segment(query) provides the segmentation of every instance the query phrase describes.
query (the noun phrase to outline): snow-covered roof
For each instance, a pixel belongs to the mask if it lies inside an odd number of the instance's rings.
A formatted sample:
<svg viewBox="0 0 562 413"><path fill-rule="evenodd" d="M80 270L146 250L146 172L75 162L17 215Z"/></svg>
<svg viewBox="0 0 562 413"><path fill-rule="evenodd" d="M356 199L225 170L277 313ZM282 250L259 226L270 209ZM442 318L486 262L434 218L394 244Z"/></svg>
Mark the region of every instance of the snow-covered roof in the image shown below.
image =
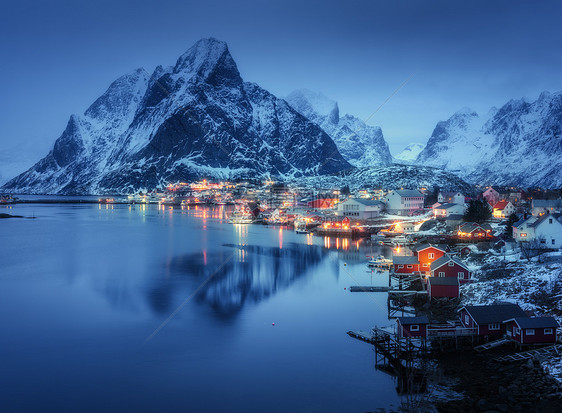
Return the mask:
<svg viewBox="0 0 562 413"><path fill-rule="evenodd" d="M384 203L378 200L373 200L361 198L349 198L356 201L366 206L376 206L380 205L380 206L384 205Z"/></svg>
<svg viewBox="0 0 562 413"><path fill-rule="evenodd" d="M423 195L420 191L416 190L395 190L395 194L396 193L402 197L423 197Z"/></svg>
<svg viewBox="0 0 562 413"><path fill-rule="evenodd" d="M447 246L442 244L416 244L411 248L413 252L418 252L424 250L428 248L433 248L446 252Z"/></svg>
<svg viewBox="0 0 562 413"><path fill-rule="evenodd" d="M468 270L468 268L466 265L456 258L452 257L447 254L443 255L443 256L436 260L431 263L430 268L432 270L434 270L446 264L450 261L452 261L459 265Z"/></svg>
<svg viewBox="0 0 562 413"><path fill-rule="evenodd" d="M435 209L448 209L459 205L460 204L450 203L445 203L439 206L435 207Z"/></svg>

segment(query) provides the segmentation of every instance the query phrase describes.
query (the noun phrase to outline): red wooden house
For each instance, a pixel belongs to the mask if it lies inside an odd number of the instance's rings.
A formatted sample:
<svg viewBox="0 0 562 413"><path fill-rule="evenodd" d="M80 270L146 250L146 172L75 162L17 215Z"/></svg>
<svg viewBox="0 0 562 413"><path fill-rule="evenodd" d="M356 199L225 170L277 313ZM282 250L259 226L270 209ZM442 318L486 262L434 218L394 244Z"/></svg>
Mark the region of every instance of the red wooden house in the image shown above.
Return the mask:
<svg viewBox="0 0 562 413"><path fill-rule="evenodd" d="M420 265L416 256L393 256L393 268L395 273L409 274L420 271Z"/></svg>
<svg viewBox="0 0 562 413"><path fill-rule="evenodd" d="M559 326L557 321L552 317L518 317L503 321L506 326L506 333L508 337L521 344L542 344L555 343L557 339L557 329Z"/></svg>
<svg viewBox="0 0 562 413"><path fill-rule="evenodd" d="M427 327L429 323L429 320L427 316L420 316L416 317L397 317L397 333L399 338L425 338L427 335Z"/></svg>
<svg viewBox="0 0 562 413"><path fill-rule="evenodd" d="M471 273L467 266L459 260L446 254L437 260L431 263L430 270L431 268L431 277L446 277L457 278L461 283L465 283L469 281L471 276Z"/></svg>
<svg viewBox="0 0 562 413"><path fill-rule="evenodd" d="M515 318L524 318L528 316L518 305L506 303L506 304L485 305L475 306L464 306L459 311L461 324L466 328L476 328L479 336L487 336L502 335L506 333L506 325L501 323L507 320Z"/></svg>
<svg viewBox="0 0 562 413"><path fill-rule="evenodd" d="M412 249L415 255L418 259L420 266L420 271L428 273L430 272L430 267L431 263L440 258L447 252L448 248L447 246L428 244L421 244L413 247Z"/></svg>
<svg viewBox="0 0 562 413"><path fill-rule="evenodd" d="M454 277L428 277L427 290L428 294L430 298L460 298L460 286L458 278Z"/></svg>

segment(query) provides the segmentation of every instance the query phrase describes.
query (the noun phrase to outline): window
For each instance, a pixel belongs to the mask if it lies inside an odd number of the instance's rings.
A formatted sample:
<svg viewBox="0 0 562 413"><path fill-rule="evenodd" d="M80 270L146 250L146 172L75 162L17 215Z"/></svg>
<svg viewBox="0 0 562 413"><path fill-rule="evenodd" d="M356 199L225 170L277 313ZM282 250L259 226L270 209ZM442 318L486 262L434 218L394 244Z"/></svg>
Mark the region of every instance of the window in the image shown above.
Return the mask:
<svg viewBox="0 0 562 413"><path fill-rule="evenodd" d="M544 334L546 335L550 335L553 334L553 329L551 328L545 328L544 330Z"/></svg>
<svg viewBox="0 0 562 413"><path fill-rule="evenodd" d="M466 273L462 272L458 272L458 278L460 279L464 279L464 274Z"/></svg>
<svg viewBox="0 0 562 413"><path fill-rule="evenodd" d="M535 330L533 329L527 329L525 334L528 336L535 335Z"/></svg>
<svg viewBox="0 0 562 413"><path fill-rule="evenodd" d="M546 240L545 239L541 239L540 242L542 244L546 244Z"/></svg>
<svg viewBox="0 0 562 413"><path fill-rule="evenodd" d="M404 268L404 265L398 265L399 270L400 268Z"/></svg>
<svg viewBox="0 0 562 413"><path fill-rule="evenodd" d="M520 333L520 328L515 328L515 335L519 335Z"/></svg>
<svg viewBox="0 0 562 413"><path fill-rule="evenodd" d="M470 324L469 319L469 318L468 314L465 314L465 325L469 325Z"/></svg>
<svg viewBox="0 0 562 413"><path fill-rule="evenodd" d="M555 246L555 239L553 239L551 241L553 246L554 244Z"/></svg>
<svg viewBox="0 0 562 413"><path fill-rule="evenodd" d="M428 259L433 259L434 257L434 253L428 253Z"/></svg>
<svg viewBox="0 0 562 413"><path fill-rule="evenodd" d="M527 234L526 233L522 233L521 232L520 237L527 237Z"/></svg>
<svg viewBox="0 0 562 413"><path fill-rule="evenodd" d="M454 266L454 262L452 261L451 260L448 264L448 266L453 267Z"/></svg>
<svg viewBox="0 0 562 413"><path fill-rule="evenodd" d="M410 331L419 331L419 325L411 325L410 327Z"/></svg>
<svg viewBox="0 0 562 413"><path fill-rule="evenodd" d="M500 329L500 325L498 324L490 324L489 326L489 330L498 330Z"/></svg>
<svg viewBox="0 0 562 413"><path fill-rule="evenodd" d="M413 265L407 265L408 270L409 269L413 268Z"/></svg>
<svg viewBox="0 0 562 413"><path fill-rule="evenodd" d="M549 218L549 224L552 224L553 221L552 218Z"/></svg>
<svg viewBox="0 0 562 413"><path fill-rule="evenodd" d="M423 267L427 267L430 266L426 263L422 264Z"/></svg>
<svg viewBox="0 0 562 413"><path fill-rule="evenodd" d="M440 277L445 277L445 272L439 272L438 275Z"/></svg>

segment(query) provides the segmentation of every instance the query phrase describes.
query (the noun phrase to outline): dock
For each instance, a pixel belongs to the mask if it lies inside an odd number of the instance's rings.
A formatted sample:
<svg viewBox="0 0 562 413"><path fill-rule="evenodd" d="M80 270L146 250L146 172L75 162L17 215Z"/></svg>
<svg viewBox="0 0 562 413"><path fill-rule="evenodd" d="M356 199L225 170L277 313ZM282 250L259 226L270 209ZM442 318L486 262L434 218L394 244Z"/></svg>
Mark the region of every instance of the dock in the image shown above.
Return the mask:
<svg viewBox="0 0 562 413"><path fill-rule="evenodd" d="M562 344L555 344L536 349L522 352L503 356L494 359L494 361L502 362L506 362L519 361L531 359L537 356L560 356L562 353Z"/></svg>
<svg viewBox="0 0 562 413"><path fill-rule="evenodd" d="M390 287L382 286L350 286L349 288L350 292L388 292L390 291Z"/></svg>

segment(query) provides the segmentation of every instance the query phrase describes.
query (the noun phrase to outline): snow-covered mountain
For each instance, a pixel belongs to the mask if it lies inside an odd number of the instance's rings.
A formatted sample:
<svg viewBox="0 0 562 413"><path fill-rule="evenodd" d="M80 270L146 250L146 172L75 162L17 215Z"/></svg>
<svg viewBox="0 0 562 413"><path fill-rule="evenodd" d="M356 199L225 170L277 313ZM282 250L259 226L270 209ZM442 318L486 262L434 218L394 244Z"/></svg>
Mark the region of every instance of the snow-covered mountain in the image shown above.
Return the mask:
<svg viewBox="0 0 562 413"><path fill-rule="evenodd" d="M65 130L55 143L49 154L30 169L5 184L2 190L10 192L80 194L127 193L164 186L168 182L206 177L218 179L274 176L286 178L332 173L351 168L341 155L331 138L317 125L296 111L285 102L255 84L243 81L226 44L215 39L204 39L199 41L177 60L173 67L157 67L151 75L142 68L119 78L81 115L72 115Z"/></svg>
<svg viewBox="0 0 562 413"><path fill-rule="evenodd" d="M493 108L484 117L469 109L464 109L456 113L450 119L438 123L424 150L418 156L415 163L441 168L455 173L469 181L476 184L516 185L526 187L538 186L548 188L562 188L562 92L554 93L543 92L536 101L512 100L499 109Z"/></svg>
<svg viewBox="0 0 562 413"><path fill-rule="evenodd" d="M380 127L367 125L361 120L349 114L340 117L338 103L329 99L322 94L305 89L301 89L293 92L285 98L290 105L300 113L320 126L334 141L343 157L351 164L359 167L388 165L392 164L392 157Z"/></svg>
<svg viewBox="0 0 562 413"><path fill-rule="evenodd" d="M413 163L417 158L419 154L425 147L425 145L420 143L411 143L404 148L401 152L394 156L395 161L398 163Z"/></svg>
<svg viewBox="0 0 562 413"><path fill-rule="evenodd" d="M437 186L442 190L451 191L460 191L464 194L474 194L474 187L454 174L440 169L415 165L407 165L396 164L389 166L355 168L332 175L309 177L299 180L299 183L314 188L340 188L347 186L353 190L364 188L375 188L388 190L406 188L433 188Z"/></svg>

